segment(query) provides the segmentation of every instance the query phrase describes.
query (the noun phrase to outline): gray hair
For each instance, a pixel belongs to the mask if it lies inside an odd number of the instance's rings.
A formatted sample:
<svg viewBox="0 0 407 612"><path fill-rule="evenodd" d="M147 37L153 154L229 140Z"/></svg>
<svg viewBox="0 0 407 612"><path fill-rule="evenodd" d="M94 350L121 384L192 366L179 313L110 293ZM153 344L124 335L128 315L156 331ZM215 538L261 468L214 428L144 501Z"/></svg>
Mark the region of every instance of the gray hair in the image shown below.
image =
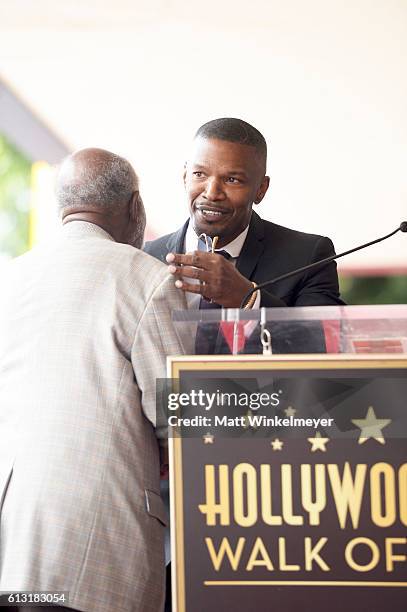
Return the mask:
<svg viewBox="0 0 407 612"><path fill-rule="evenodd" d="M134 191L138 191L138 178L130 163L121 157L112 153L107 155L97 156L89 160L85 158L78 162L77 158L80 158L81 151L67 158L62 162L57 176L56 189L56 196L59 210L63 211L80 208L84 206L90 209L101 209L105 212L110 212L128 203Z"/></svg>

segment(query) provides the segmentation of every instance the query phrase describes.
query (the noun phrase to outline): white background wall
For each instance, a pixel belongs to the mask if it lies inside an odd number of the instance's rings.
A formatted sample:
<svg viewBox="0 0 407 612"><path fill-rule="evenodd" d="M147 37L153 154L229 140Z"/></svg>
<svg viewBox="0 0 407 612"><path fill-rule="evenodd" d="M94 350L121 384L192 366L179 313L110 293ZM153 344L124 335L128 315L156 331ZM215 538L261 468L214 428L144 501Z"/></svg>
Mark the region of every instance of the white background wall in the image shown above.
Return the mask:
<svg viewBox="0 0 407 612"><path fill-rule="evenodd" d="M158 234L171 231L184 221L186 210L181 180L182 166L190 139L200 123L219 116L238 116L254 124L265 136L269 144L272 188L259 210L263 217L302 230L331 235L339 251L389 232L407 217L407 0L207 0L203 3L189 0L78 0L67 2L40 0L3 0L0 6L0 75L71 147L102 146L130 158L140 175L150 226ZM407 238L406 234L342 261L342 268L389 267L407 271Z"/></svg>

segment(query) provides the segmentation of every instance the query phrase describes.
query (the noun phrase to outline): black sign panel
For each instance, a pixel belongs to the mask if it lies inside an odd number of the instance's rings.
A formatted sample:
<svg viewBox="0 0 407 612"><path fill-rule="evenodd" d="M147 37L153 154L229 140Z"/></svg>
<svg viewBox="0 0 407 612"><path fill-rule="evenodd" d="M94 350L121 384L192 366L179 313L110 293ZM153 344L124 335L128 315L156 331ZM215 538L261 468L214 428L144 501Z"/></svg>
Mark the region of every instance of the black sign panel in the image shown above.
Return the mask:
<svg viewBox="0 0 407 612"><path fill-rule="evenodd" d="M267 611L273 609L327 611L359 610L404 612L407 608L407 360L392 358L388 360L343 357L339 358L220 358L173 362L173 376L179 378L179 391L187 394L199 388L210 395L192 408L185 400L177 416L206 416L205 425L187 426L171 440L172 468L174 598L177 612L198 612L206 610ZM222 393L226 381L228 394L234 388L241 391L227 407L219 394L212 402L210 393ZM261 393L275 400L256 408ZM221 421L223 410L228 420ZM241 399L247 393L247 402Z"/></svg>

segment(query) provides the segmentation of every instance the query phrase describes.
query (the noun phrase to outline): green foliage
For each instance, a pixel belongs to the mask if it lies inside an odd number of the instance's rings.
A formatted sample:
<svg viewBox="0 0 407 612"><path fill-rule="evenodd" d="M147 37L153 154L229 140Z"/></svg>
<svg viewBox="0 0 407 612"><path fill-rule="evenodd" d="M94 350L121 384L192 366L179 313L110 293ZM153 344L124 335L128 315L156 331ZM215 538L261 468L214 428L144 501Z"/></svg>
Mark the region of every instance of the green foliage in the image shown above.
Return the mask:
<svg viewBox="0 0 407 612"><path fill-rule="evenodd" d="M15 257L25 252L29 247L29 208L31 163L9 142L0 133L0 257Z"/></svg>
<svg viewBox="0 0 407 612"><path fill-rule="evenodd" d="M347 304L407 304L407 276L403 276L373 277L374 276L362 277L348 277L340 279L341 295Z"/></svg>

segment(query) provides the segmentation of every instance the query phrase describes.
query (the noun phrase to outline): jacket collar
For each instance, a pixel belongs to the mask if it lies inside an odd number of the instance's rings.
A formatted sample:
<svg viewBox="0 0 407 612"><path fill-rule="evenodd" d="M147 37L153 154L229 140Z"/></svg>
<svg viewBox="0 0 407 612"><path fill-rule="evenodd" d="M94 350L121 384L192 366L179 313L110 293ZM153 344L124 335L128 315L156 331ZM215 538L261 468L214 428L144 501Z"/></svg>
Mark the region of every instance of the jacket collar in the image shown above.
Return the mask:
<svg viewBox="0 0 407 612"><path fill-rule="evenodd" d="M249 226L249 230L241 251L236 263L236 267L243 276L250 279L264 250L264 230L263 221L253 210ZM185 237L189 222L189 218L184 225L176 232L170 235L166 245L168 252L183 253L184 247Z"/></svg>
<svg viewBox="0 0 407 612"><path fill-rule="evenodd" d="M105 230L103 228L92 222L79 219L73 219L67 222L62 225L62 231L65 235L76 236L97 236L108 239L108 240L115 241L113 237Z"/></svg>
<svg viewBox="0 0 407 612"><path fill-rule="evenodd" d="M249 230L247 236L236 264L238 271L247 278L250 279L265 248L264 239L264 231L263 220L253 211L249 225Z"/></svg>
<svg viewBox="0 0 407 612"><path fill-rule="evenodd" d="M189 218L184 225L177 231L169 235L168 240L166 244L167 252L180 253L184 253L184 247L185 237L189 222Z"/></svg>

